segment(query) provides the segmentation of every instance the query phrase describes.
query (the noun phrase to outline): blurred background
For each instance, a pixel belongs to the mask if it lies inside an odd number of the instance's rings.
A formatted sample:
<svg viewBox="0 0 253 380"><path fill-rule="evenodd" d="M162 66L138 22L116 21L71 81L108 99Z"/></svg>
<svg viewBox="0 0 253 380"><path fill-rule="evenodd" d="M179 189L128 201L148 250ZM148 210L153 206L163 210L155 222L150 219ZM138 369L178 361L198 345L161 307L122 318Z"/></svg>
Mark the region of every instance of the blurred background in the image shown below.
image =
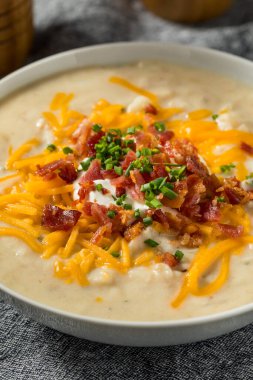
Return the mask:
<svg viewBox="0 0 253 380"><path fill-rule="evenodd" d="M101 43L123 41L140 41L144 40L153 41L176 42L214 48L230 52L253 60L253 0L92 0L0 0L0 75L4 75L21 65L64 50Z"/></svg>

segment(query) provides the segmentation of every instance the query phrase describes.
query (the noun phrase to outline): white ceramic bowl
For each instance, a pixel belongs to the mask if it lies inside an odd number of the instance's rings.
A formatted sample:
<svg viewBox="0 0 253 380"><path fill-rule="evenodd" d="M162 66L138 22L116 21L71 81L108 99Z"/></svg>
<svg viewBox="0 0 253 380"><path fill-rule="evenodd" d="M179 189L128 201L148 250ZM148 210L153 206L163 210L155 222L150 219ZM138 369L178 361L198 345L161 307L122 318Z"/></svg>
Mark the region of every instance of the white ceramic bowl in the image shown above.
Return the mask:
<svg viewBox="0 0 253 380"><path fill-rule="evenodd" d="M141 346L156 346L180 344L202 340L224 334L244 326L253 321L253 303L229 311L202 317L180 320L174 320L158 322L133 322L102 319L77 315L54 309L45 305L35 302L11 290L0 284L0 294L8 302L13 304L25 314L41 323L67 334L100 342L122 345ZM55 55L32 64L13 73L0 81L0 100L26 85L57 73L86 66L120 64L146 59L153 59L167 61L178 64L208 69L231 77L245 83L253 85L253 63L244 59L216 51L186 46L156 43L137 43L118 43L78 49Z"/></svg>

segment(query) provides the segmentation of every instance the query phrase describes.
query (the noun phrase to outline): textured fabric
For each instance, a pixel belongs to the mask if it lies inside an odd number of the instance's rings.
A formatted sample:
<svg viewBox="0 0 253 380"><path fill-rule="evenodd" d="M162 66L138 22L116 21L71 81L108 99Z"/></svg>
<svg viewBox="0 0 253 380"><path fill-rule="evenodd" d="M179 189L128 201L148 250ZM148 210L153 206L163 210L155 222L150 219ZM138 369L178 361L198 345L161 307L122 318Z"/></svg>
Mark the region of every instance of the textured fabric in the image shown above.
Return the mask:
<svg viewBox="0 0 253 380"><path fill-rule="evenodd" d="M253 379L253 325L222 337L199 343L175 347L153 348L138 348L116 347L94 343L67 336L40 325L22 316L13 307L0 303L0 380L61 379L69 380L84 379L114 380L119 379L194 379L198 380L209 379L233 380L238 379L244 380ZM173 24L160 19L145 11L137 0L35 0L35 19L36 33L34 47L29 62L60 51L82 46L112 41L137 40L176 41L220 49L253 59L253 0L238 0L232 10L222 17L193 27Z"/></svg>

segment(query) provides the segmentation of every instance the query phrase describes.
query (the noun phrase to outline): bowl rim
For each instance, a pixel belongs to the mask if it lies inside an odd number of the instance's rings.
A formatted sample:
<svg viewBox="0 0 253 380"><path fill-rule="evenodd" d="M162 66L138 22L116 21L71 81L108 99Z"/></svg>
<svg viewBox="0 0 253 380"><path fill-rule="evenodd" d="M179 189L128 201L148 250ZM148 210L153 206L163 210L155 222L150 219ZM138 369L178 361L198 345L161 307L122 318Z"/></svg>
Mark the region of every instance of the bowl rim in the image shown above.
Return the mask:
<svg viewBox="0 0 253 380"><path fill-rule="evenodd" d="M226 310L222 312L218 312L207 315L197 317L156 321L143 321L111 319L84 315L70 312L50 306L21 294L0 283L0 292L7 296L2 297L4 301L10 297L39 310L45 312L61 317L72 319L76 321L107 326L114 326L126 328L163 328L188 327L207 324L224 321L253 311L253 302ZM151 41L146 41L108 43L88 46L69 50L52 55L36 61L27 65L0 79L0 89L9 79L13 79L18 76L29 71L30 69L49 64L53 61L59 59L63 59L67 56L75 55L84 51L91 51L112 48L124 48L125 46L134 47L151 47L172 48L185 50L189 49L190 52L201 53L212 56L216 59L223 58L233 61L237 64L247 64L253 68L253 62L247 59L228 53L204 47L189 46L183 44ZM26 87L26 85L20 85L6 96L9 96L16 91ZM41 79L36 79L28 83L28 85L35 83ZM59 69L56 74L69 71ZM55 74L49 74L42 77L43 78L50 77ZM5 99L5 94L0 100ZM108 65L102 63L102 67ZM187 67L192 67L189 65L184 65ZM15 302L9 302L11 303L15 305ZM207 68L208 71L213 71ZM75 69L68 69L70 71Z"/></svg>

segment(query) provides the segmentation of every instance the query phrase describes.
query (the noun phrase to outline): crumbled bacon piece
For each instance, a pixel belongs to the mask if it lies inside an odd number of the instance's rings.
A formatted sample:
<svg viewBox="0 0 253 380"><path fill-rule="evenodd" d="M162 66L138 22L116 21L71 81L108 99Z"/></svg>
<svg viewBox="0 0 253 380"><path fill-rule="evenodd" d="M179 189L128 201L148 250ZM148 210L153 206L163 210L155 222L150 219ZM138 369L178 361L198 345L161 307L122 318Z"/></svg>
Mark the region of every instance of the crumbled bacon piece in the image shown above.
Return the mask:
<svg viewBox="0 0 253 380"><path fill-rule="evenodd" d="M165 151L170 159L173 158L176 163L181 164L185 164L186 162L186 157L189 156L197 156L197 150L195 146L189 141L186 139L180 139L182 140L176 139L171 140L173 141L167 141L164 146Z"/></svg>
<svg viewBox="0 0 253 380"><path fill-rule="evenodd" d="M117 178L118 176L113 169L107 170L102 169L101 172L102 177L105 179L110 179Z"/></svg>
<svg viewBox="0 0 253 380"><path fill-rule="evenodd" d="M197 156L187 156L186 158L186 162L187 170L191 173L196 174L201 177L204 177L209 175L208 170L206 167L200 160Z"/></svg>
<svg viewBox="0 0 253 380"><path fill-rule="evenodd" d="M90 192L95 190L94 182L92 181L87 181L79 184L80 186L80 188L78 192L79 200L82 201L86 201L88 198Z"/></svg>
<svg viewBox="0 0 253 380"><path fill-rule="evenodd" d="M88 181L94 181L98 179L103 179L103 177L101 171L101 165L99 160L96 159L91 162L90 166L83 176L80 179L80 183L82 183Z"/></svg>
<svg viewBox="0 0 253 380"><path fill-rule="evenodd" d="M210 202L205 202L205 203L201 205L201 210L202 220L204 221L213 222L217 222L220 220L221 216L220 208L219 208L218 204L212 204L212 202L208 201Z"/></svg>
<svg viewBox="0 0 253 380"><path fill-rule="evenodd" d="M126 193L126 189L123 187L118 186L117 188L116 186L116 197L120 197Z"/></svg>
<svg viewBox="0 0 253 380"><path fill-rule="evenodd" d="M158 222L167 230L171 229L170 228L170 225L168 219L168 218L162 210L158 209L159 210L155 210L152 216L154 220Z"/></svg>
<svg viewBox="0 0 253 380"><path fill-rule="evenodd" d="M242 236L244 231L243 226L239 225L240 226L234 226L227 224L223 224L219 223L218 226L219 229L223 236L230 238L238 238Z"/></svg>
<svg viewBox="0 0 253 380"><path fill-rule="evenodd" d="M124 236L127 241L131 241L132 240L141 234L141 233L144 228L144 226L142 222L138 222L130 226L125 230L124 235Z"/></svg>
<svg viewBox="0 0 253 380"><path fill-rule="evenodd" d="M179 210L183 213L182 214L192 219L193 220L199 220L200 216L200 202L202 198L205 194L206 189L203 183L203 180L195 174L191 174L187 179L187 182L188 192L185 198L184 202Z"/></svg>
<svg viewBox="0 0 253 380"><path fill-rule="evenodd" d="M244 142L241 142L240 146L241 150L242 150L249 154L249 155L253 155L253 147L250 145Z"/></svg>
<svg viewBox="0 0 253 380"><path fill-rule="evenodd" d="M145 108L145 110L144 108L145 113L154 114L152 115L157 115L158 111L157 110L152 104L148 104Z"/></svg>
<svg viewBox="0 0 253 380"><path fill-rule="evenodd" d="M240 204L244 204L248 202L251 198L249 193L243 189L239 187L234 187L224 186L224 190L225 194L228 199L230 204L235 205Z"/></svg>
<svg viewBox="0 0 253 380"><path fill-rule="evenodd" d="M160 256L162 256L161 259L162 257L162 262L172 268L178 265L179 263L177 259L176 260L175 256L168 252L165 253Z"/></svg>
<svg viewBox="0 0 253 380"><path fill-rule="evenodd" d="M42 216L41 225L50 230L51 231L62 230L66 231L71 229L75 226L79 219L82 213L76 210L66 210L56 206L50 204L46 204L43 209Z"/></svg>
<svg viewBox="0 0 253 380"><path fill-rule="evenodd" d="M91 122L86 118L84 118L75 132L73 133L72 138L75 143L76 143L75 148L76 154L79 156L84 155L82 154L87 153L87 141L89 137L92 130L91 128L92 126Z"/></svg>
<svg viewBox="0 0 253 380"><path fill-rule="evenodd" d="M174 137L174 132L169 130L166 130L161 132L157 131L157 130L154 125L151 125L149 128L149 132L157 138L159 143L162 145L165 145L166 142L170 140Z"/></svg>
<svg viewBox="0 0 253 380"><path fill-rule="evenodd" d="M72 183L76 180L77 176L77 172L75 168L73 163L69 160L59 159L60 160L53 161L43 166L38 165L37 168L36 174L43 177L46 180L51 180L55 175L57 173L59 177L65 181L67 183Z"/></svg>
<svg viewBox="0 0 253 380"><path fill-rule="evenodd" d="M94 244L98 244L104 236L105 235L109 233L111 233L111 224L106 224L104 225L99 227L93 235L91 239L90 238L90 242Z"/></svg>
<svg viewBox="0 0 253 380"><path fill-rule="evenodd" d="M126 177L123 175L121 176L111 180L111 184L116 187L122 187L126 188L132 184L132 181L130 177Z"/></svg>
<svg viewBox="0 0 253 380"><path fill-rule="evenodd" d="M179 241L180 245L185 246L189 248L193 248L198 247L202 244L203 244L203 237L199 231L198 231L191 234L186 232L183 235L179 237Z"/></svg>
<svg viewBox="0 0 253 380"><path fill-rule="evenodd" d="M136 156L135 151L134 153L131 149L126 155L123 161L122 162L121 166L124 170L127 169L131 162L134 162L132 161L136 160Z"/></svg>

